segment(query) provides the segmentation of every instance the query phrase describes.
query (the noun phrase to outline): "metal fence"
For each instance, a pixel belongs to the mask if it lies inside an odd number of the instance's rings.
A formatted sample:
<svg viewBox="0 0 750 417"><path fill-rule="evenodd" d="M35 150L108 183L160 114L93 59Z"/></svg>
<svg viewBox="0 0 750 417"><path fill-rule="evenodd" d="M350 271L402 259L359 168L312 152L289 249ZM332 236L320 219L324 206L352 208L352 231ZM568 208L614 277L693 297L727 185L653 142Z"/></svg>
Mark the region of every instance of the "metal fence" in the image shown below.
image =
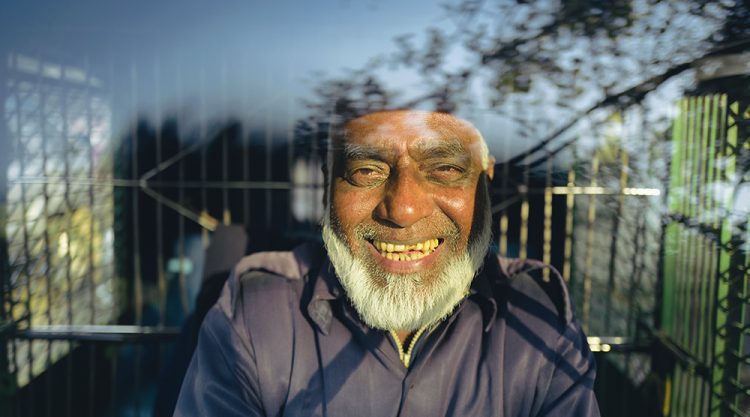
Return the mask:
<svg viewBox="0 0 750 417"><path fill-rule="evenodd" d="M750 185L750 130L748 124L750 113L747 97L735 93L703 95L686 98L680 104L680 115L675 120L673 131L673 147L664 253L664 296L661 308L661 329L684 353L689 360L674 369L667 377L672 390L671 405L673 415L716 416L750 416L750 259L748 253L750 210L750 195L746 194Z"/></svg>
<svg viewBox="0 0 750 417"><path fill-rule="evenodd" d="M114 67L106 77L86 67L85 60L62 62L12 51L0 68L0 101L4 104L0 130L5 142L0 177L0 220L3 314L0 393L8 402L7 415L150 415L159 374L206 278L206 250L218 225L243 224L249 234L246 251L287 248L304 239L314 238L322 201L318 143L326 137L325 129L301 131L292 124L279 131L262 122L224 119L188 127L183 117L159 112L122 123L122 104L135 102L131 92L110 88L110 79L148 73L132 66ZM606 415L625 415L634 408L616 406L654 396L663 415L747 416L749 392L750 304L748 281L748 218L740 190L748 180L748 100L720 94L684 99L670 132L652 133L646 104L613 109L594 128L573 130L560 146L540 147L496 167L492 196L498 250L507 256L539 258L559 268L570 287L579 316L601 363L597 390ZM611 389L615 377L624 383Z"/></svg>
<svg viewBox="0 0 750 417"><path fill-rule="evenodd" d="M230 119L187 124L181 115L154 113L123 122L126 109L136 101L135 91L113 87L112 78L146 72L135 64L121 67L110 65L109 73L88 69L86 56L57 60L10 50L5 54L0 71L0 100L3 104L0 221L2 248L3 341L0 351L2 411L7 415L31 416L126 415L150 415L160 371L168 364L181 328L192 313L206 273L221 273L205 265L206 251L214 231L222 225L243 224L250 237L239 252L288 248L314 236L322 202L320 166L316 162L315 139L326 132L306 132L304 140L295 140L293 119L286 130L276 130L263 120L254 120L262 127L250 130L248 122ZM146 73L156 84L159 77Z"/></svg>

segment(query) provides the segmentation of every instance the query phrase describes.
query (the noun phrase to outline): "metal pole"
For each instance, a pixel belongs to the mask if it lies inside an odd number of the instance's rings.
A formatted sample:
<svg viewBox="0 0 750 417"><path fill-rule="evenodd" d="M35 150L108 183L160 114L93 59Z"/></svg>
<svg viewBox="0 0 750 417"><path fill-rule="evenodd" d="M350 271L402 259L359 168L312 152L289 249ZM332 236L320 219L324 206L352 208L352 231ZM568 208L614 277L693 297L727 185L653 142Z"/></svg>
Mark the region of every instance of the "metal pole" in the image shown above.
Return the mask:
<svg viewBox="0 0 750 417"><path fill-rule="evenodd" d="M583 298L582 303L583 307L582 318L582 326L584 330L588 332L590 328L591 316L592 276L593 269L594 243L594 232L596 216L596 195L591 194L589 198L587 210L586 242L585 255L585 261L583 281ZM599 157L598 152L595 152L592 159L591 176L591 181L590 185L595 188L598 184L597 180L599 169Z"/></svg>
<svg viewBox="0 0 750 417"><path fill-rule="evenodd" d="M8 251L8 239L6 233L7 217L8 167L14 151L10 145L11 139L6 122L6 115L4 111L0 116L0 288L3 304L0 308L0 321L5 325L12 323L12 312L8 309L12 307L10 292L10 269ZM0 417L10 417L13 408L12 404L15 392L15 376L11 370L8 352L8 346L12 343L10 338L0 334ZM7 53L2 40L0 40L0 104L4 110L7 94L6 90L8 82L7 69Z"/></svg>

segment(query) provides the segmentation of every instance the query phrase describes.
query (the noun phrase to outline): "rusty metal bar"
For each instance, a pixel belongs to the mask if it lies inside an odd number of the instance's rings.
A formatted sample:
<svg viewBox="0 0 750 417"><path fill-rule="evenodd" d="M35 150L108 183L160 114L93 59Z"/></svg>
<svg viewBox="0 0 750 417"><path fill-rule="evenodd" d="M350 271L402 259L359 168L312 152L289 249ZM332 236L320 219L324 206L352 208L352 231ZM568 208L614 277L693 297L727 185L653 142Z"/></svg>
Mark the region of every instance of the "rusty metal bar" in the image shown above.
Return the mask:
<svg viewBox="0 0 750 417"><path fill-rule="evenodd" d="M165 325L166 321L166 307L168 286L165 268L164 250L163 205L156 203L156 246L157 290L159 305L159 325ZM157 166L162 163L163 157L163 135L164 124L161 100L161 67L158 54L154 57L154 82L155 108L155 161Z"/></svg>
<svg viewBox="0 0 750 417"><path fill-rule="evenodd" d="M181 329L177 327L126 325L125 325L51 325L47 326L34 326L28 329L18 330L14 336L23 340L64 340L129 343L148 343L156 341L168 342L174 340L179 336Z"/></svg>
<svg viewBox="0 0 750 417"><path fill-rule="evenodd" d="M594 248L593 249L594 229L594 225L596 218L596 196L590 195L587 210L586 244L585 255L584 276L583 274L582 326L585 332L589 330L591 315L592 276ZM590 186L597 186L597 178L599 170L599 158L598 153L595 153L592 159L591 179Z"/></svg>
<svg viewBox="0 0 750 417"><path fill-rule="evenodd" d="M564 256L563 269L563 277L569 284L571 280L571 270L574 227L575 194L569 192L566 196L566 208L565 231ZM567 186L569 189L575 186L575 176L576 178L575 165L568 170Z"/></svg>
<svg viewBox="0 0 750 417"><path fill-rule="evenodd" d="M202 94L200 100L200 142L200 175L201 181L207 181L207 163L206 159L207 153L207 149L209 141L207 127L207 113L206 96ZM201 187L200 192L201 200L201 207L200 218L212 218L207 207L207 189ZM205 58L201 62L200 80L201 91L204 91L206 79L206 71ZM204 227L201 231L201 239L203 248L206 249L209 243L209 230ZM182 301L184 314L187 315L189 311L189 301L187 295L187 288L183 288L181 292L184 295Z"/></svg>
<svg viewBox="0 0 750 417"><path fill-rule="evenodd" d="M552 208L553 197L551 188L552 184L552 159L550 155L548 158L545 179L544 210L544 218L543 243L543 260L546 264L551 265L552 237ZM543 280L547 282L550 278L550 268L543 268Z"/></svg>
<svg viewBox="0 0 750 417"><path fill-rule="evenodd" d="M221 139L222 163L222 182L226 182L229 178L228 173L229 166L228 149L228 143L227 130L230 126L226 126L222 133ZM223 211L222 216L222 221L224 225L230 225L232 221L229 200L229 193L227 189L223 187L222 192L222 207ZM227 71L226 60L222 58L221 67L221 86L222 102L226 104L226 81L227 77L226 72ZM221 115L225 120L229 121L228 114ZM225 113L226 111L226 107L224 107Z"/></svg>
<svg viewBox="0 0 750 417"><path fill-rule="evenodd" d="M624 204L624 195L621 193L617 193L615 214L613 221L610 243L609 252L610 261L608 267L608 276L606 292L610 300L614 300L617 291L616 284L617 241L619 238L619 231L621 218L623 214ZM624 190L627 184L628 178L628 155L620 143L617 153L621 163L620 168L619 182L620 190ZM611 323L611 319L613 304L607 303L604 319L604 328L609 330ZM620 141L624 140L620 137Z"/></svg>
<svg viewBox="0 0 750 417"><path fill-rule="evenodd" d="M21 103L20 94L17 87L14 91L15 99L15 117L17 138L20 152L18 158L21 173L26 173L26 154L20 145L23 140L22 135ZM28 245L29 234L26 225L27 221L26 217L28 209L26 193L26 187L21 184L20 191L21 213L23 236L23 250L24 256L27 260L31 258L31 254ZM25 262L23 268L26 280L25 297L20 300L24 303L25 312L24 315L28 318L28 322L32 321L31 312L31 274L28 263ZM33 345L30 341L27 345L28 381L33 380L34 357L33 352ZM34 395L34 388L29 384L28 395L28 409L30 414L33 413L35 407L33 399ZM17 62L17 55L13 55L13 61Z"/></svg>
<svg viewBox="0 0 750 417"><path fill-rule="evenodd" d="M265 167L265 181L272 181L272 169L271 171L272 159L273 133L270 111L266 113L265 144L265 158L266 162ZM265 224L271 227L272 223L272 195L271 190L265 190ZM273 87L273 77L269 67L268 66L266 85L269 98Z"/></svg>
<svg viewBox="0 0 750 417"><path fill-rule="evenodd" d="M133 227L133 264L134 272L133 295L134 323L139 324L142 322L143 298L143 287L141 271L140 246L140 231L137 225L139 225L139 190L131 190L132 200L131 206L133 223L135 227ZM138 144L139 138L138 131L137 120L133 120L131 124L131 153L132 157L131 164L131 178L136 178L138 174ZM137 103L136 83L137 75L137 71L135 63L131 63L130 74L131 90L130 100L133 104Z"/></svg>
<svg viewBox="0 0 750 417"><path fill-rule="evenodd" d="M179 261L178 276L178 286L180 302L184 314L187 308L186 279L184 264L185 264L185 216L178 216L178 228L177 253ZM175 159L178 155L182 155L185 151L181 140L178 144L178 153L167 161L172 160L178 164L178 182L185 181L185 165L182 157ZM182 67L178 64L176 79L177 88L182 90ZM185 199L185 187L178 187L178 201L181 202ZM200 139L197 144L201 143Z"/></svg>
<svg viewBox="0 0 750 417"><path fill-rule="evenodd" d="M48 116L46 110L49 95L45 92L39 91L39 112L40 134L42 141L41 151L42 161L42 176L47 176L48 160L48 133L46 127ZM44 242L44 256L48 270L53 270L52 255L50 248L50 241L48 224L49 218L49 191L48 184L42 184L43 202L43 215L45 224L42 233L42 238ZM46 316L48 324L53 324L52 309L53 302L52 297L53 286L52 283L52 274L45 274L45 280L47 307ZM51 379L47 379L45 386L45 396L46 400L45 411L45 415L49 417L52 415L52 388ZM52 363L52 342L47 343L46 364L47 368L51 367Z"/></svg>
<svg viewBox="0 0 750 417"><path fill-rule="evenodd" d="M70 93L68 88L63 87L62 92L62 139L65 147L64 152L64 176L70 176L71 170L71 163L70 159L71 149L69 126L69 119ZM70 233L68 235L68 246L65 252L65 280L67 287L66 295L67 323L72 325L74 320L73 305L73 286L72 267L71 244L75 236ZM73 379L72 352L73 346L71 342L68 342L67 349L69 353L65 358L66 376L66 382L65 386L66 394L65 415L70 417L72 412L72 405L71 403ZM72 228L72 215L74 209L71 200L70 190L71 185L66 183L64 191L65 217L68 231Z"/></svg>

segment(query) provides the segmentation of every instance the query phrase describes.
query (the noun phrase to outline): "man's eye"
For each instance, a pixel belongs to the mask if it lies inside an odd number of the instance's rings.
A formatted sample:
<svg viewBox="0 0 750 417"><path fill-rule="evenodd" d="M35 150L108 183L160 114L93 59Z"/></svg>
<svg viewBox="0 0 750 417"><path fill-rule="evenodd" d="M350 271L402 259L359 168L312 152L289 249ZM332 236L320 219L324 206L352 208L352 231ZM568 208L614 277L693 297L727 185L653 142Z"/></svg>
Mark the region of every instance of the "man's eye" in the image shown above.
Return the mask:
<svg viewBox="0 0 750 417"><path fill-rule="evenodd" d="M430 176L437 180L442 181L448 181L455 180L460 178L464 176L465 171L463 168L453 165L438 165L431 170Z"/></svg>
<svg viewBox="0 0 750 417"><path fill-rule="evenodd" d="M347 180L354 185L366 187L378 185L387 179L388 174L382 170L374 167L362 167L350 171L347 176Z"/></svg>

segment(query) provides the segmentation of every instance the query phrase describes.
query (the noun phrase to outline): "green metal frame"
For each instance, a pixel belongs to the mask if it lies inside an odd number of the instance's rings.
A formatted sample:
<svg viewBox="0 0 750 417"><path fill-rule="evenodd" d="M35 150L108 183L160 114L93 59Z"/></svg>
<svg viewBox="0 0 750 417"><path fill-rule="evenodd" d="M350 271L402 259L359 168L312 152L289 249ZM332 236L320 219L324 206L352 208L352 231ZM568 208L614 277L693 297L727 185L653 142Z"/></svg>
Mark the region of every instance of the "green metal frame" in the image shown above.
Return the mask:
<svg viewBox="0 0 750 417"><path fill-rule="evenodd" d="M661 311L661 332L680 349L695 360L696 365L673 367L671 375L667 375L669 397L665 398L664 415L733 417L750 416L750 387L740 374L743 369L750 371L750 358L746 352L750 323L748 316L750 303L747 244L748 240L748 219L733 211L734 193L740 184L750 182L750 138L748 102L722 93L684 98L679 104L679 113L673 123L671 168L667 203L668 211L664 240L663 283L663 299ZM708 373L696 372L697 367L709 369Z"/></svg>

